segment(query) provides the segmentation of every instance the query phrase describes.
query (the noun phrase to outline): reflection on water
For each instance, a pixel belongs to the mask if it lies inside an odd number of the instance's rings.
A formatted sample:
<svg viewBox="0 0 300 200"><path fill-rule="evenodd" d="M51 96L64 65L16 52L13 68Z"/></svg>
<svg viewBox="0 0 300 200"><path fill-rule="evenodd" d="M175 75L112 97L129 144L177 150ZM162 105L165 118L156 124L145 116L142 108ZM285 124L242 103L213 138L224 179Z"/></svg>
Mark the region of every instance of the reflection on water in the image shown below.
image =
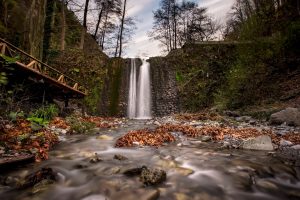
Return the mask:
<svg viewBox="0 0 300 200"><path fill-rule="evenodd" d="M118 130L104 131L100 134L111 135L112 139L100 140L95 136L77 135L68 137L66 141L60 144L51 152L49 160L42 163L29 165L25 167L2 175L19 178L27 175L43 167L50 167L59 174L59 181L54 184L40 183L31 188L24 190L15 190L7 186L0 187L0 199L61 199L72 200L81 199L85 200L118 199L155 199L159 194L159 199L176 199L180 200L191 199L199 200L238 199L300 199L299 168L294 168L283 164L275 158L268 156L266 152L234 150L219 150L217 143L203 143L197 142L192 139L185 145L178 147L175 143L159 148L147 148L117 149L113 147L116 139L129 130L147 127L143 122L131 121L128 127ZM125 170L143 165L162 169L167 172L167 181L158 186L149 188L144 187L138 178L129 178L122 174ZM115 154L121 154L129 159L121 161L113 159ZM102 161L94 163L89 162L96 152ZM181 137L182 140L187 140Z"/></svg>

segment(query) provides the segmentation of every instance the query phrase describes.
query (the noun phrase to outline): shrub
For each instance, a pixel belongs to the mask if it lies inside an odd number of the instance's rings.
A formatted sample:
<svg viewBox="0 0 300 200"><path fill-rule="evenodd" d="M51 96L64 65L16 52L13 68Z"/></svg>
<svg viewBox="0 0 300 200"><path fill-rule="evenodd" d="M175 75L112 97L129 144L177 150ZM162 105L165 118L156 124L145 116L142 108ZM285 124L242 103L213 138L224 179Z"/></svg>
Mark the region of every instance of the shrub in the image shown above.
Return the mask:
<svg viewBox="0 0 300 200"><path fill-rule="evenodd" d="M96 123L95 125L94 123L81 120L76 116L71 116L66 118L67 123L70 125L71 129L74 133L80 134L84 134L89 133L92 129L96 127Z"/></svg>

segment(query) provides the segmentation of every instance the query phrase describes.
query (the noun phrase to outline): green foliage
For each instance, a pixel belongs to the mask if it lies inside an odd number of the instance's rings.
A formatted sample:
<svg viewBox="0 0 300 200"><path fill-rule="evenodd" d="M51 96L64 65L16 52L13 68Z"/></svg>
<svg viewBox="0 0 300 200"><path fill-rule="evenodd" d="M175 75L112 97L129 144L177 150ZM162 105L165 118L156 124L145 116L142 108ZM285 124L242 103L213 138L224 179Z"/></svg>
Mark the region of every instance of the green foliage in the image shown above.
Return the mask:
<svg viewBox="0 0 300 200"><path fill-rule="evenodd" d="M26 116L25 115L23 111L19 112L11 112L9 113L9 117L11 121L15 121L19 118Z"/></svg>
<svg viewBox="0 0 300 200"><path fill-rule="evenodd" d="M5 72L1 72L0 75L0 87L2 85L6 85L8 81L7 77Z"/></svg>
<svg viewBox="0 0 300 200"><path fill-rule="evenodd" d="M236 62L233 63L226 75L226 83L219 91L215 93L215 104L220 108L232 108L234 109L253 104L259 103L263 100L275 98L278 94L276 92L276 84L267 81L271 81L271 74L276 68L277 60L280 55L280 43L271 43L263 40L261 41L257 41L252 44L242 44L238 45L238 53Z"/></svg>
<svg viewBox="0 0 300 200"><path fill-rule="evenodd" d="M43 106L40 108L36 110L35 111L32 116L38 118L44 119L45 121L49 121L55 117L58 116L59 110L56 105L52 104L48 104L50 105Z"/></svg>
<svg viewBox="0 0 300 200"><path fill-rule="evenodd" d="M183 80L182 74L180 72L176 72L176 81L178 82L182 82Z"/></svg>
<svg viewBox="0 0 300 200"><path fill-rule="evenodd" d="M31 128L36 131L39 130L49 124L49 121L58 115L59 110L56 105L52 104L44 106L35 110L32 114L31 113L27 119L28 120L31 122Z"/></svg>
<svg viewBox="0 0 300 200"><path fill-rule="evenodd" d="M19 56L13 57L6 56L2 54L0 54L0 57L4 60L4 64L7 65L8 65L12 64L17 63L15 62L19 60Z"/></svg>
<svg viewBox="0 0 300 200"><path fill-rule="evenodd" d="M67 123L70 125L72 131L78 134L86 134L90 132L91 132L92 129L96 127L96 125L94 123L88 122L81 120L76 116L71 116L66 118Z"/></svg>

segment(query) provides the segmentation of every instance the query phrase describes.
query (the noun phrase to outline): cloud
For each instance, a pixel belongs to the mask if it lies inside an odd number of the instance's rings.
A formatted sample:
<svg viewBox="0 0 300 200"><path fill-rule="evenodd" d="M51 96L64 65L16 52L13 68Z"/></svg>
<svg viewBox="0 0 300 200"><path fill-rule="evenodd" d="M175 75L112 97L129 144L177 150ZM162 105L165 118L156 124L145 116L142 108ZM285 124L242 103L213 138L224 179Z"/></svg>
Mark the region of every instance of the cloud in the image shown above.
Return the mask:
<svg viewBox="0 0 300 200"><path fill-rule="evenodd" d="M153 23L153 10L156 10L159 6L159 0L129 0L128 12L130 17L136 17L138 20L137 25L137 29L136 33L133 38L133 41L128 45L128 49L126 51L126 55L129 57L136 57L141 56L146 53L149 56L157 56L162 55L161 52L162 50L159 45L159 42L150 40L146 34L152 29ZM216 19L222 23L225 23L226 21L227 14L235 1L236 0L198 0L199 7L206 7L208 14Z"/></svg>

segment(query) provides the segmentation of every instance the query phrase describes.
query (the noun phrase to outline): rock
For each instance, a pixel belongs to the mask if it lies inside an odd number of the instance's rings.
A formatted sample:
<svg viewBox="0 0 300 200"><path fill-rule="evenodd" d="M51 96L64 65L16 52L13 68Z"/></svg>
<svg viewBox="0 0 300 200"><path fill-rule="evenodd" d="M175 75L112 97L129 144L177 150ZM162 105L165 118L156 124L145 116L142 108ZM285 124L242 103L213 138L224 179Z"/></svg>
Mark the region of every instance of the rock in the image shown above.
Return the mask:
<svg viewBox="0 0 300 200"><path fill-rule="evenodd" d="M4 154L5 152L5 148L1 146L0 147L0 155Z"/></svg>
<svg viewBox="0 0 300 200"><path fill-rule="evenodd" d="M128 160L128 158L122 155L116 154L115 156L114 154L114 159L122 161L127 160Z"/></svg>
<svg viewBox="0 0 300 200"><path fill-rule="evenodd" d="M134 140L133 145L138 146L140 146L140 143L135 141Z"/></svg>
<svg viewBox="0 0 300 200"><path fill-rule="evenodd" d="M202 142L206 142L211 141L212 137L211 139L211 136L203 136L201 139Z"/></svg>
<svg viewBox="0 0 300 200"><path fill-rule="evenodd" d="M130 177L135 176L139 176L141 174L143 169L148 167L144 166L143 166L141 167L128 169L123 172L123 174Z"/></svg>
<svg viewBox="0 0 300 200"><path fill-rule="evenodd" d="M19 186L20 189L22 189L26 188L31 187L44 180L52 181L56 181L58 180L58 176L56 172L54 172L52 168L42 168L36 172L29 175L25 177L25 180Z"/></svg>
<svg viewBox="0 0 300 200"><path fill-rule="evenodd" d="M143 168L140 177L140 179L143 184L148 186L152 185L156 185L161 183L165 181L166 179L166 172L162 170L157 169L153 169Z"/></svg>
<svg viewBox="0 0 300 200"><path fill-rule="evenodd" d="M295 108L289 108L291 107L287 108L286 109L276 113L272 114L270 118L270 123L273 124L281 124L285 123L288 125L296 126L300 126L300 113L299 109Z"/></svg>
<svg viewBox="0 0 300 200"><path fill-rule="evenodd" d="M263 135L253 139L249 139L245 141L244 142L242 146L245 149L257 150L261 150L272 151L274 149L272 143L271 139L270 137L266 135Z"/></svg>
<svg viewBox="0 0 300 200"><path fill-rule="evenodd" d="M107 200L105 196L98 194L100 195L91 195L83 198L80 200Z"/></svg>
<svg viewBox="0 0 300 200"><path fill-rule="evenodd" d="M187 195L183 193L176 193L174 194L176 198L176 200L187 200L191 198Z"/></svg>
<svg viewBox="0 0 300 200"><path fill-rule="evenodd" d="M113 138L109 136L105 135L101 135L97 137L97 139L102 140L112 140Z"/></svg>
<svg viewBox="0 0 300 200"><path fill-rule="evenodd" d="M241 122L248 122L252 120L252 117L250 116L244 116L240 117L236 117L236 121Z"/></svg>
<svg viewBox="0 0 300 200"><path fill-rule="evenodd" d="M102 160L98 155L96 152L95 155L90 159L90 163L97 163L102 161Z"/></svg>
<svg viewBox="0 0 300 200"><path fill-rule="evenodd" d="M156 200L158 199L160 195L159 190L151 189L140 189L132 190L134 189L130 189L122 191L116 193L112 195L110 199L113 200L121 200L119 199L126 200L131 200L135 199L142 200Z"/></svg>
<svg viewBox="0 0 300 200"><path fill-rule="evenodd" d="M156 120L153 124L158 126L162 126L160 125L162 124L157 121Z"/></svg>
<svg viewBox="0 0 300 200"><path fill-rule="evenodd" d="M261 179L260 181L260 179L256 181L256 185L260 187L262 190L273 191L277 191L278 189L278 187L273 183L269 181Z"/></svg>
<svg viewBox="0 0 300 200"><path fill-rule="evenodd" d="M300 145L295 145L290 148L297 150L300 150Z"/></svg>
<svg viewBox="0 0 300 200"><path fill-rule="evenodd" d="M180 167L178 167L174 169L176 172L184 176L187 176L192 174L195 172L191 169Z"/></svg>
<svg viewBox="0 0 300 200"><path fill-rule="evenodd" d="M118 174L121 170L121 168L119 167L114 167L110 168L107 174L109 175Z"/></svg>
<svg viewBox="0 0 300 200"><path fill-rule="evenodd" d="M233 111L227 110L229 111L224 111L224 114L230 117L239 117L240 115L237 111Z"/></svg>
<svg viewBox="0 0 300 200"><path fill-rule="evenodd" d="M48 189L50 185L53 185L51 184L56 183L52 180L44 179L46 180L43 180L35 185L34 186L32 190L33 195L34 194L37 193L42 192Z"/></svg>
<svg viewBox="0 0 300 200"><path fill-rule="evenodd" d="M280 146L285 147L294 145L293 144L293 143L289 141L282 139L280 141Z"/></svg>

